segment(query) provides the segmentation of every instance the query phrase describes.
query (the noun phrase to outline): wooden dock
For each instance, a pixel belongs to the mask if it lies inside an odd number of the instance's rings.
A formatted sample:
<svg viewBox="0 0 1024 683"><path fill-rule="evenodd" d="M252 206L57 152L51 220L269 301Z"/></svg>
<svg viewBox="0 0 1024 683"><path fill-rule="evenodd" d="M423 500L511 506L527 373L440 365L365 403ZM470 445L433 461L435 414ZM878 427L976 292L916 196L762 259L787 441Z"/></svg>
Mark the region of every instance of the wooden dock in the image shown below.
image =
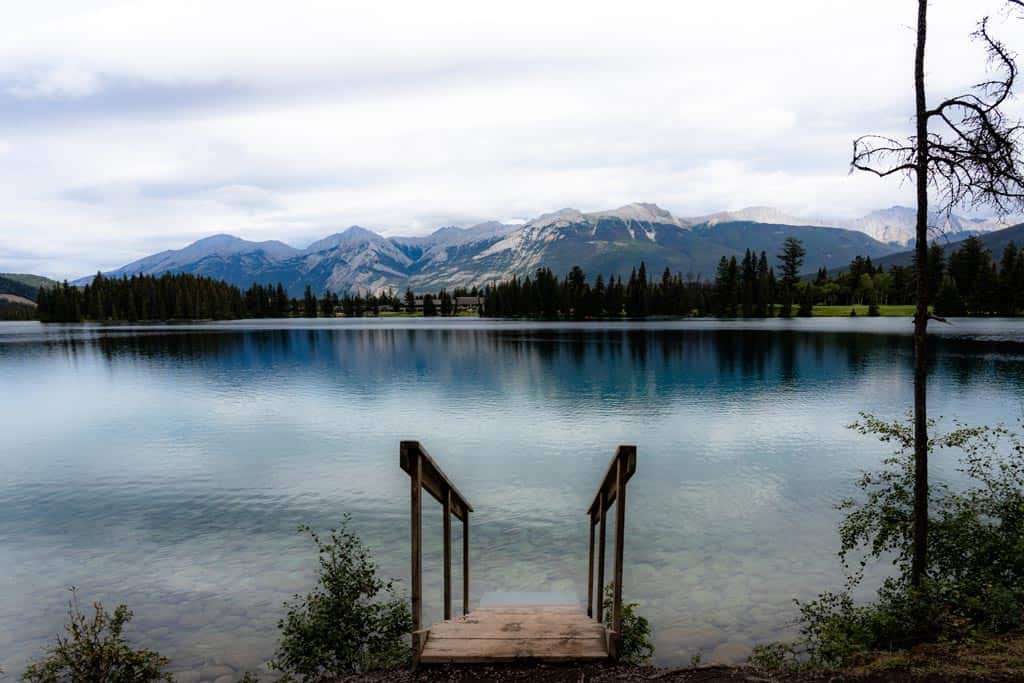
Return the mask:
<svg viewBox="0 0 1024 683"><path fill-rule="evenodd" d="M427 630L419 657L420 664L470 664L508 662L523 659L551 662L561 662L583 660L600 660L609 658L607 627L589 618L580 608L543 606L539 607L497 608L478 608L463 616L435 624Z"/></svg>
<svg viewBox="0 0 1024 683"><path fill-rule="evenodd" d="M560 605L481 607L469 612L469 516L473 509L418 441L401 441L400 464L411 480L411 596L413 623L413 654L416 662L422 664L487 664L525 659L549 662L565 662L616 658L621 627L622 585L624 552L626 484L636 471L636 447L623 445L618 448L587 512L589 520L589 575L586 613L577 606ZM425 629L422 624L422 494L424 489L443 506L443 566L444 620ZM452 618L452 520L453 516L462 523L462 616ZM615 513L611 627L605 625L603 603L607 512L615 504Z"/></svg>

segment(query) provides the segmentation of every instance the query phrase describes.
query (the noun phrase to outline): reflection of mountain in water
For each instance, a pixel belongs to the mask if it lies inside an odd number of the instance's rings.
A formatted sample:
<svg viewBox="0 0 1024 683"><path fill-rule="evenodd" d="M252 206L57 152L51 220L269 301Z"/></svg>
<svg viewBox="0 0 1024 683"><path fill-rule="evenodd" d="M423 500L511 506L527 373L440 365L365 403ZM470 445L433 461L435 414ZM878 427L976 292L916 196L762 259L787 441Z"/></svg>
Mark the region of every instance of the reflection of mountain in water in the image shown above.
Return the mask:
<svg viewBox="0 0 1024 683"><path fill-rule="evenodd" d="M372 400L374 393L400 390L411 381L424 381L445 392L477 391L534 393L575 402L613 398L627 404L632 396L665 401L697 394L708 401L742 392L752 396L791 385L804 392L819 391L870 374L909 377L911 342L905 335L736 329L649 330L612 326L602 329L423 329L357 328L224 331L165 331L136 335L99 336L94 343L110 363L143 361L179 369L208 382L237 382L236 372L245 371L246 382L283 374L309 382L352 385ZM1024 387L1020 358L1024 357L1024 345L1010 341L980 340L967 337L933 337L932 370L959 384L993 381ZM93 344L68 342L63 352L89 352Z"/></svg>

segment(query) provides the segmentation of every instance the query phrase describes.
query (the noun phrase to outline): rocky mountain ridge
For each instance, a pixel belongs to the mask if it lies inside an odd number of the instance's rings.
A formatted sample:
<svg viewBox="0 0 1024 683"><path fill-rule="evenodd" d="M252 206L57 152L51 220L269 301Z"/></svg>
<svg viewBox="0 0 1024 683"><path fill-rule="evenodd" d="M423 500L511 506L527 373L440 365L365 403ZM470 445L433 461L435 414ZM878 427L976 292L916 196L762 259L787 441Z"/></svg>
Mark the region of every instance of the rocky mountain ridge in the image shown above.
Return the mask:
<svg viewBox="0 0 1024 683"><path fill-rule="evenodd" d="M914 211L900 206L872 213L855 221L820 221L795 217L765 206L682 219L653 203L635 203L609 210L589 212L568 208L542 215L519 225L491 221L468 227L445 226L426 236L386 237L362 226L352 226L300 249L278 241L251 242L225 233L201 239L179 250L168 250L130 263L106 275L114 276L184 272L219 278L246 288L253 283L282 283L295 296L308 285L316 291L373 291L411 287L419 291L485 284L528 274L543 265L561 273L578 264L588 273L610 276L626 275L643 260L652 274L666 268L696 277L711 278L721 256L741 256L746 247L774 255L788 235L804 240L808 253L805 269L840 267L857 255L879 258L903 250L912 231ZM950 216L945 225L958 236L996 229L1002 224Z"/></svg>

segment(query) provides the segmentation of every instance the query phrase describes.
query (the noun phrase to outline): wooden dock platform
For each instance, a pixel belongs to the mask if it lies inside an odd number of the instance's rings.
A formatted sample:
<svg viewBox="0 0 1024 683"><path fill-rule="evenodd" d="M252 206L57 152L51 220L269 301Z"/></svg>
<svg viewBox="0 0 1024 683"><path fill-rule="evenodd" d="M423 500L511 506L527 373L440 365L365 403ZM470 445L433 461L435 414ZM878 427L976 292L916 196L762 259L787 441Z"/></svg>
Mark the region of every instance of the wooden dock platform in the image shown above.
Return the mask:
<svg viewBox="0 0 1024 683"><path fill-rule="evenodd" d="M508 662L523 659L551 662L602 660L609 657L608 633L606 627L590 618L580 608L556 606L479 608L463 616L436 623L426 631L418 661L423 664L471 664Z"/></svg>
<svg viewBox="0 0 1024 683"><path fill-rule="evenodd" d="M624 556L626 485L636 471L636 446L619 445L587 511L589 543L586 613L575 605L535 604L518 606L482 606L470 612L469 518L473 508L418 441L400 442L400 466L410 477L412 652L415 661L424 664L467 663L494 663L526 659L553 662L618 658L622 624L622 585ZM443 506L443 621L423 629L422 494L424 490ZM452 517L462 524L462 617L452 618ZM609 627L604 617L607 512L614 506L614 546Z"/></svg>

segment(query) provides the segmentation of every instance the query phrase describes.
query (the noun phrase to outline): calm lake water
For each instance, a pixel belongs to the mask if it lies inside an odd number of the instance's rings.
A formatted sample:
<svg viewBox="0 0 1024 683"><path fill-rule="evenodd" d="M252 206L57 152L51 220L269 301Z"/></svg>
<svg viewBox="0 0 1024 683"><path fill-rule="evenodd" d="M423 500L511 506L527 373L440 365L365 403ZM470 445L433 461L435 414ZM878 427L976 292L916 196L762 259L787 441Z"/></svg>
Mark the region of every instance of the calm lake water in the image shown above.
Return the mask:
<svg viewBox="0 0 1024 683"><path fill-rule="evenodd" d="M743 322L696 321L567 325L472 320L285 321L177 326L68 326L0 322L0 667L14 676L61 627L69 585L78 585L83 601L126 602L137 614L129 635L169 655L185 681L210 680L259 667L273 652L283 600L310 587L314 558L309 541L294 532L300 522L326 529L347 512L388 575L408 577L408 479L398 466L399 439L420 439L473 505L471 604L491 590L586 592L587 533L585 512L617 443L637 444L638 468L628 499L624 593L653 624L659 664L681 664L700 651L705 659L742 660L753 644L791 634L794 599L840 585L834 503L852 492L857 473L878 463L887 447L845 428L862 410L897 418L911 408L910 320L862 318ZM1024 394L1024 322L964 319L937 331L930 395L933 413L972 422L1016 422ZM427 618L441 616L440 507L427 496L425 510ZM949 461L938 457L936 477L954 476Z"/></svg>

